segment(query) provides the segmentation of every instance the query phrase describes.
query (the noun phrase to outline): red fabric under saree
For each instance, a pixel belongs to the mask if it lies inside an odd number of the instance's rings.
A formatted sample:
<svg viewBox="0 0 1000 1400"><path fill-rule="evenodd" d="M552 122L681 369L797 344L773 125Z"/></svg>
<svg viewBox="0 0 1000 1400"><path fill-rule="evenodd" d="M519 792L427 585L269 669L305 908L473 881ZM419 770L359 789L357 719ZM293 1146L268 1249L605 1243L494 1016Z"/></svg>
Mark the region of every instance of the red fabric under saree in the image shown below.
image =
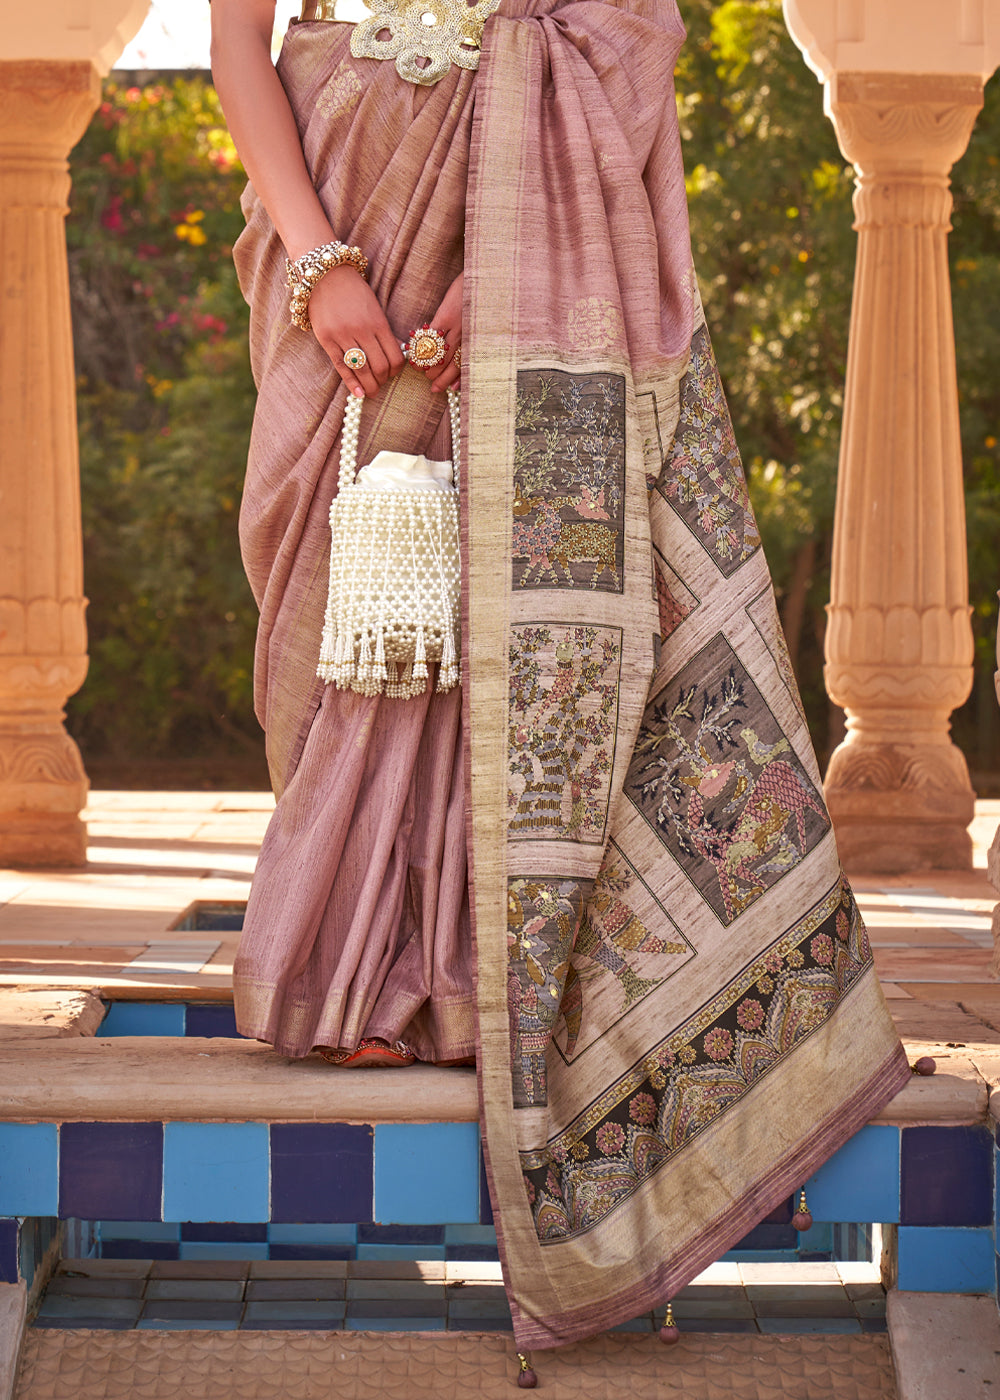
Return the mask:
<svg viewBox="0 0 1000 1400"><path fill-rule="evenodd" d="M288 326L280 247L252 196L237 260L253 307L252 352L261 393L241 528L248 570L262 609L257 694L279 801L255 880L235 985L241 1029L295 1055L369 1034L407 1037L427 1059L477 1051L489 1176L518 1344L545 1347L600 1331L667 1298L783 1199L900 1087L909 1073L880 994L862 921L844 882L690 265L683 178L670 77L683 31L673 0L506 1L487 26L479 74L452 72L428 90L401 82L392 64L350 58L347 26L314 24L292 30L279 65L332 227L370 256L375 290L401 335L433 310L464 256L466 297L463 384L464 713L451 696L399 703L338 694L314 680L326 584L327 529L343 397L318 345ZM361 459L382 447L434 453L444 445L441 410L416 372L406 371L363 415Z"/></svg>

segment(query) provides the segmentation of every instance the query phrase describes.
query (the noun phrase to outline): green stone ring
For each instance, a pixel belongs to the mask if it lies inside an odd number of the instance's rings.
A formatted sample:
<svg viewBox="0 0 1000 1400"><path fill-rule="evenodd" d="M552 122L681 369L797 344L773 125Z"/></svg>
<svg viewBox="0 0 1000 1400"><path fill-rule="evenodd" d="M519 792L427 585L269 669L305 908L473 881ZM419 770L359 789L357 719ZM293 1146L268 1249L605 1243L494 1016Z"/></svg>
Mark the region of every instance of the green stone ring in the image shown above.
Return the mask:
<svg viewBox="0 0 1000 1400"><path fill-rule="evenodd" d="M364 351L359 347L351 347L344 353L343 360L346 366L354 370L358 370L364 368L367 363L367 357Z"/></svg>

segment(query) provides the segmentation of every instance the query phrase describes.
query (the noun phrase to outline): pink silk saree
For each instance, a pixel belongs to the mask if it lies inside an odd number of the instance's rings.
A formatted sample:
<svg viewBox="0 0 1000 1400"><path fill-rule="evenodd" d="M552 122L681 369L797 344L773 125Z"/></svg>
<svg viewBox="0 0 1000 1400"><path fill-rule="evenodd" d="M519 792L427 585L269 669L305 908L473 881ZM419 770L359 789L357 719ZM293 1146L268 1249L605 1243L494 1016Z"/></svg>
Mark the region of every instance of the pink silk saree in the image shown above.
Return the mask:
<svg viewBox="0 0 1000 1400"><path fill-rule="evenodd" d="M326 690L314 678L326 583L326 531L343 397L318 345L287 326L281 248L251 193L237 259L252 308L252 355L261 392L241 527L246 562L262 610L256 689L279 801L254 885L235 986L241 1028L292 1054L366 1034L405 1035L427 1059L477 1050L487 1165L517 1344L542 1348L588 1336L663 1302L778 1205L902 1086L909 1072L879 989L863 924L844 881L694 280L671 74L684 31L673 0L506 0L486 26L481 67L422 90L399 80L392 64L350 58L347 26L310 24L292 30L279 64L333 228L371 257L374 287L401 336L431 311L464 259L463 700L374 701ZM364 414L361 451L439 449L441 406L408 370Z"/></svg>

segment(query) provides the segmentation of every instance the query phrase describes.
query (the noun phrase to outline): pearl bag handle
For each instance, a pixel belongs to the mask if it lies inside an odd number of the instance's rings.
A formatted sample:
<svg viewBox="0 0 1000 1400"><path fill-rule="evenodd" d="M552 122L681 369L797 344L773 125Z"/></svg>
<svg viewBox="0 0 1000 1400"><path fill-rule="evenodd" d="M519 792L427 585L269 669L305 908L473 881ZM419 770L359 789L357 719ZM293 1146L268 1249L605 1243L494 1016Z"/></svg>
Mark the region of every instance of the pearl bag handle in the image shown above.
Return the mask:
<svg viewBox="0 0 1000 1400"><path fill-rule="evenodd" d="M361 414L364 399L351 394L347 399L342 430L340 466L337 490L341 491L354 484L357 470L357 455ZM458 488L458 452L460 440L461 420L459 391L450 387L447 391L448 407L451 428L453 487Z"/></svg>

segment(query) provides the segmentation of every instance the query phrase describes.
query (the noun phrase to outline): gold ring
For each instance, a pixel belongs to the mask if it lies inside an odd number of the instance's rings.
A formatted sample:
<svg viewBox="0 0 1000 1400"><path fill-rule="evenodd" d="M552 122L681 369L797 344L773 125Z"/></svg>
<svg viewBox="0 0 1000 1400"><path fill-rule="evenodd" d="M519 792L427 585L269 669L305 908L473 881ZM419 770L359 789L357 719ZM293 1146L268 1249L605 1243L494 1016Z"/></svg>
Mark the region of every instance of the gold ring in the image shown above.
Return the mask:
<svg viewBox="0 0 1000 1400"><path fill-rule="evenodd" d="M461 368L462 358L461 345L456 350L453 357L453 364L459 369Z"/></svg>
<svg viewBox="0 0 1000 1400"><path fill-rule="evenodd" d="M364 351L359 347L351 347L344 353L343 360L344 364L349 368L353 370L363 369L367 363L367 357Z"/></svg>
<svg viewBox="0 0 1000 1400"><path fill-rule="evenodd" d="M434 368L443 361L448 348L443 334L428 323L413 332L409 340L407 349L410 363L421 369Z"/></svg>

